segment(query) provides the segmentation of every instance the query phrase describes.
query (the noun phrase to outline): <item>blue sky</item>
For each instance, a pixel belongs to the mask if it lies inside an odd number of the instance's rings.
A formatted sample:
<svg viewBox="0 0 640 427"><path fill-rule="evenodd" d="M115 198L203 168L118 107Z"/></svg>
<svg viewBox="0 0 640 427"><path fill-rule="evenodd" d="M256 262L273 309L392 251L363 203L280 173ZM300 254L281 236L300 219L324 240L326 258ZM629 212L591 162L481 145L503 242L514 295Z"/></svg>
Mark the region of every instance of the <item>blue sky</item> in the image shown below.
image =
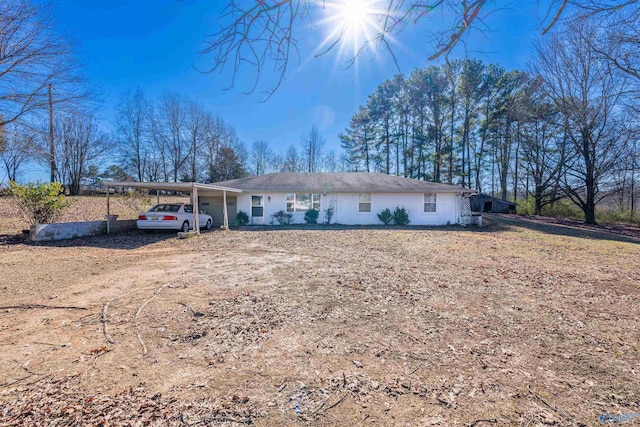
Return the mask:
<svg viewBox="0 0 640 427"><path fill-rule="evenodd" d="M241 76L236 88L226 91L231 76L229 72L204 74L196 70L211 64L208 57L201 57L197 54L204 46L204 37L219 28L219 14L225 2L209 0L108 0L56 0L52 6L57 24L78 42L77 55L88 79L100 88L102 103L100 114L103 126L112 131L113 110L121 93L128 88L140 86L153 98L167 90L176 91L202 103L210 110L220 115L237 130L240 137L249 148L254 140L265 139L275 151L284 152L290 144L299 144L299 140L314 124L318 125L327 142L325 148L339 150L338 134L345 128L353 114L377 85L397 72L390 55L383 53L377 60L363 59L357 67L345 70L333 51L318 59L308 57L325 34L322 28L308 25L300 34L303 66L293 66L278 92L264 104L260 102L264 97L259 91L251 95L242 94L251 84L251 76ZM469 56L501 64L507 68L524 68L529 58L532 44L539 30L535 5L497 11L485 21L491 31L472 33L467 42ZM409 29L396 40L398 46L395 50L402 71L409 74L414 68L431 65L426 58L430 52L427 28L438 23L438 19L426 19L417 27ZM452 58L465 57L465 50L458 46ZM274 76L266 72L266 81Z"/></svg>

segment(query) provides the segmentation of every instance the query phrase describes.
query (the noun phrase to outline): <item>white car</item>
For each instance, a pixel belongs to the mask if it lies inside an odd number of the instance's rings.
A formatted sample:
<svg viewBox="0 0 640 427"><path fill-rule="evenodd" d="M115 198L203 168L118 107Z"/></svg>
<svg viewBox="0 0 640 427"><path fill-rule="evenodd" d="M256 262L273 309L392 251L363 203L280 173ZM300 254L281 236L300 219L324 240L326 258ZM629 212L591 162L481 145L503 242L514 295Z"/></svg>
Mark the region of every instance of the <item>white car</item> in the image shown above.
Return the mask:
<svg viewBox="0 0 640 427"><path fill-rule="evenodd" d="M187 232L195 226L194 222L193 205L189 204L177 204L159 204L151 208L149 211L139 214L137 222L138 229L146 231L155 230L178 230L183 232ZM201 211L199 214L199 223L200 227L208 230L212 228L212 217Z"/></svg>

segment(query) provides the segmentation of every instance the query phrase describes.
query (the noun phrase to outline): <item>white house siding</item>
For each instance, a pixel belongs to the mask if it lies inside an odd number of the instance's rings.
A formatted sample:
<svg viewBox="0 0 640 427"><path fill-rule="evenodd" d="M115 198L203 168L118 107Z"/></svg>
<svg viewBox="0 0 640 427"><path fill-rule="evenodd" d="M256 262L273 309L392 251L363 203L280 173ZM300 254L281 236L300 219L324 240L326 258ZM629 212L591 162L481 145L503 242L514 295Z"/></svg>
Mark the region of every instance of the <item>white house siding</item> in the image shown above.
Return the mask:
<svg viewBox="0 0 640 427"><path fill-rule="evenodd" d="M371 213L359 213L359 193L328 193L322 194L321 209L319 222L324 222L324 212L333 202L334 210L334 215L331 222L348 225L377 225L382 224L377 217L378 213L388 207L392 212L396 207L403 207L407 210L412 225L442 225L459 223L460 217L460 195L453 193L437 193L436 213L424 213L424 193L372 193L371 201L372 205ZM251 217L251 195L262 195L264 202L264 224L270 224L272 215L281 210L286 211L286 193L268 193L252 192L247 190L237 196L237 209L245 212ZM293 223L304 223L304 212L293 213Z"/></svg>

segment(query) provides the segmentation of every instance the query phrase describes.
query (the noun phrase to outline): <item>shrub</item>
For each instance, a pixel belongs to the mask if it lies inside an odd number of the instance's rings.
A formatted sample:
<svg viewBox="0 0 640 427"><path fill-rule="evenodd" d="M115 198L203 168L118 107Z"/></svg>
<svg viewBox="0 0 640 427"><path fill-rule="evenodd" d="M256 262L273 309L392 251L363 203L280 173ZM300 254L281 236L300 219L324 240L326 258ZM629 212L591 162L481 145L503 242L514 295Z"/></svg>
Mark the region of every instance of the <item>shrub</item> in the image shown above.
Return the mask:
<svg viewBox="0 0 640 427"><path fill-rule="evenodd" d="M532 196L528 196L526 199L520 200L518 202L517 210L519 214L524 215L534 215L535 213L535 198Z"/></svg>
<svg viewBox="0 0 640 427"><path fill-rule="evenodd" d="M249 219L248 214L243 211L238 211L236 217L236 222L235 220L236 225L241 226L247 225L249 223Z"/></svg>
<svg viewBox="0 0 640 427"><path fill-rule="evenodd" d="M325 223L326 225L330 225L331 223L331 221L335 212L335 207L332 205L325 210L325 219L326 219Z"/></svg>
<svg viewBox="0 0 640 427"><path fill-rule="evenodd" d="M306 212L304 216L304 219L307 224L317 224L317 222L319 215L319 211L314 209L311 209Z"/></svg>
<svg viewBox="0 0 640 427"><path fill-rule="evenodd" d="M600 221L608 223L633 224L640 225L640 217L636 215L632 216L630 210L626 210L620 207L612 208L603 206L596 209L596 218Z"/></svg>
<svg viewBox="0 0 640 427"><path fill-rule="evenodd" d="M396 208L393 213L393 219L395 224L400 226L404 226L409 224L410 222L409 216L405 208L396 207Z"/></svg>
<svg viewBox="0 0 640 427"><path fill-rule="evenodd" d="M64 187L59 183L52 183L19 185L11 180L8 190L8 193L13 196L16 204L30 224L33 225L52 222L64 209L71 205L71 202L65 200Z"/></svg>
<svg viewBox="0 0 640 427"><path fill-rule="evenodd" d="M291 224L291 223L293 219L293 214L289 212L286 212L282 210L280 210L272 215L272 218L276 221L277 221L279 225L286 225Z"/></svg>
<svg viewBox="0 0 640 427"><path fill-rule="evenodd" d="M377 214L378 219L383 223L388 226L394 219L394 217L390 209L386 208L381 212Z"/></svg>

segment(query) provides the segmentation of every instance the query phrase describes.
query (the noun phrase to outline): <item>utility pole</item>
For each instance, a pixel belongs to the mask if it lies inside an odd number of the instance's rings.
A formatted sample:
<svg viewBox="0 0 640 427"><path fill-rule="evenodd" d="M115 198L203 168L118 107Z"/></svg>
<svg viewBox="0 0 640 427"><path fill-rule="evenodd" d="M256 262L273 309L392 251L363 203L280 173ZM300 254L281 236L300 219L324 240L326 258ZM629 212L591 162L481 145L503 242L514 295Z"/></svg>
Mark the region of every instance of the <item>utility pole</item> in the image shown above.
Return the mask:
<svg viewBox="0 0 640 427"><path fill-rule="evenodd" d="M53 104L52 91L52 85L50 82L48 86L49 106L49 120L50 118L49 127L49 146L50 168L50 182L55 182L56 167L55 158L54 132Z"/></svg>

